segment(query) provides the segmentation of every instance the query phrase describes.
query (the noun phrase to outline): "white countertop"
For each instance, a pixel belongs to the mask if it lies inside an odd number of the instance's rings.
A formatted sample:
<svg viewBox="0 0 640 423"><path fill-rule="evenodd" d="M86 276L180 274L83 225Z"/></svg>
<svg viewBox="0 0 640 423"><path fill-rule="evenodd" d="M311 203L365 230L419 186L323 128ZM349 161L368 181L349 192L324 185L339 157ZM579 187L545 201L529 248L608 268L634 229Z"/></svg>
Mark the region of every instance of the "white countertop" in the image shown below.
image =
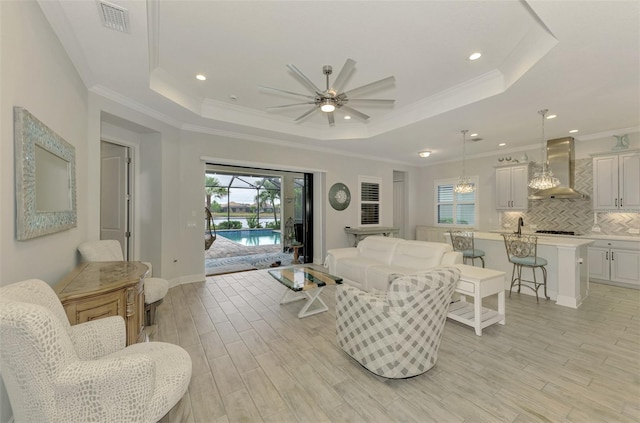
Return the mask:
<svg viewBox="0 0 640 423"><path fill-rule="evenodd" d="M593 239L586 238L582 236L564 236L560 237L556 236L543 236L537 235L539 245L561 246L566 247L577 247L593 243ZM504 242L501 233L493 232L474 232L474 238L480 240L487 240ZM508 231L501 231L502 233L506 233Z"/></svg>
<svg viewBox="0 0 640 423"><path fill-rule="evenodd" d="M552 235L546 234L538 234L534 232L526 230L523 230L522 233L525 234L537 235L539 237L544 236L548 237L569 238L583 238L595 240L614 240L634 242L640 242L640 235L610 235L595 233L584 234L575 236L576 235L560 235L556 234ZM492 230L488 232L492 233L513 233L514 231L504 229L506 230Z"/></svg>

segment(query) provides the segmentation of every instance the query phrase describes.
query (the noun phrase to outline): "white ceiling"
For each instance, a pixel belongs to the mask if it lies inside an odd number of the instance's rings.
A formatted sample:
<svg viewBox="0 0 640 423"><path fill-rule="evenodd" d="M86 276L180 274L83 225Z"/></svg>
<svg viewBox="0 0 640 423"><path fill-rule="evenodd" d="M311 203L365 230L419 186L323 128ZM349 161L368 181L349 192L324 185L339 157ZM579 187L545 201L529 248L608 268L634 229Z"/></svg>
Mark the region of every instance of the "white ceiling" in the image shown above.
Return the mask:
<svg viewBox="0 0 640 423"><path fill-rule="evenodd" d="M40 6L62 42L89 89L181 128L269 142L287 142L304 148L325 149L417 165L458 159L461 153L462 128L478 134L482 141L467 144L469 155L499 155L540 143L540 108L547 108L558 117L545 123L547 138L564 137L570 129L578 129L577 140L638 131L640 126L640 1L621 1L222 1L114 0L110 3L129 9L130 33L120 33L102 26L96 1L39 0ZM371 116L368 122L343 119L344 113L337 110L335 125L330 126L320 110L298 123L293 120L311 107L306 105L268 112L267 107L306 101L298 97L258 90L258 84L307 95L308 90L285 65L294 64L319 87L325 87L322 65L333 65L332 81L349 57L357 63L343 89L348 90L393 75L396 84L357 97L396 99L394 106L363 106L354 104L350 106ZM430 159L420 159L416 154L422 150L434 151ZM475 62L467 59L476 50L484 55ZM209 78L202 83L194 78L200 72ZM499 150L498 143L508 143Z"/></svg>

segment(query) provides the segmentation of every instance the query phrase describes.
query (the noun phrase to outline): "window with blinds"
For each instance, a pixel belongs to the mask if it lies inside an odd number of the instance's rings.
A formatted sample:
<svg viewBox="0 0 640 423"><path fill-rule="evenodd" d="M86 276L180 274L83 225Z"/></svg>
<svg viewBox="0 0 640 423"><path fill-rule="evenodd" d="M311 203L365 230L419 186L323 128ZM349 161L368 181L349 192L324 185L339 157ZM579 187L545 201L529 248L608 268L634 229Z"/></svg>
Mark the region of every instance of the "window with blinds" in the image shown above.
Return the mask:
<svg viewBox="0 0 640 423"><path fill-rule="evenodd" d="M436 225L475 226L477 219L477 209L476 205L478 190L478 183L477 178L470 178L476 189L473 193L460 194L454 193L454 187L458 179L435 180L436 208Z"/></svg>
<svg viewBox="0 0 640 423"><path fill-rule="evenodd" d="M360 193L360 225L376 225L380 223L380 185L381 181L379 178L363 177L359 177Z"/></svg>

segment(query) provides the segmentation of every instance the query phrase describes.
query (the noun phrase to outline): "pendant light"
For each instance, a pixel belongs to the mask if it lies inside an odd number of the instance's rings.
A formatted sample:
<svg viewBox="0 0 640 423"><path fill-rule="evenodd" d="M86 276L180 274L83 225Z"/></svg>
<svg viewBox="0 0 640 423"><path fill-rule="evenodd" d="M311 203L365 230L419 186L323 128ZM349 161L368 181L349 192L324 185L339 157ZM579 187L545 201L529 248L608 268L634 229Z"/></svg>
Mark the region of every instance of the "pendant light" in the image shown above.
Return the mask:
<svg viewBox="0 0 640 423"><path fill-rule="evenodd" d="M548 167L547 161L544 128L545 116L549 109L544 109L537 112L542 116L542 127L541 154L542 168L539 172L535 172L533 177L529 183L529 187L536 190L543 190L556 187L561 184L558 179L554 177L552 171Z"/></svg>
<svg viewBox="0 0 640 423"><path fill-rule="evenodd" d="M462 130L463 138L463 153L462 174L454 188L454 192L460 194L464 194L473 192L475 190L475 186L466 175L466 134L469 130Z"/></svg>

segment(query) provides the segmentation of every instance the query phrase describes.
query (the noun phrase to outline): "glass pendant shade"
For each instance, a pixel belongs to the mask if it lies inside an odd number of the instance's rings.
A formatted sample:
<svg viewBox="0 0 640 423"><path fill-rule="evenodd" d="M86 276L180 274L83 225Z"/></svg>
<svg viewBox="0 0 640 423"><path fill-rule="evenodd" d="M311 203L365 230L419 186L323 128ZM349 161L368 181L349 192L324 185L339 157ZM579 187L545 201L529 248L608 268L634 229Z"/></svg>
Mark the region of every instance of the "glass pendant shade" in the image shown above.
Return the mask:
<svg viewBox="0 0 640 423"><path fill-rule="evenodd" d="M534 173L534 177L530 181L528 186L533 189L539 190L543 190L552 188L557 187L560 183L558 179L554 177L552 171L544 169L542 171Z"/></svg>
<svg viewBox="0 0 640 423"><path fill-rule="evenodd" d="M559 180L553 176L553 174L551 170L547 168L547 163L545 139L544 127L545 117L548 109L544 109L537 112L542 116L542 139L541 141L542 145L541 152L542 168L539 172L535 172L533 177L529 183L529 187L536 190L543 190L553 188L559 186L560 184Z"/></svg>
<svg viewBox="0 0 640 423"><path fill-rule="evenodd" d="M457 183L454 187L454 192L460 194L465 194L470 193L475 191L475 185L471 181L466 175L466 134L469 130L462 130L463 138L463 158L462 175L459 179Z"/></svg>
<svg viewBox="0 0 640 423"><path fill-rule="evenodd" d="M470 180L468 177L461 177L458 181L458 182L454 188L454 192L456 193L463 194L474 192L475 188L475 186Z"/></svg>

